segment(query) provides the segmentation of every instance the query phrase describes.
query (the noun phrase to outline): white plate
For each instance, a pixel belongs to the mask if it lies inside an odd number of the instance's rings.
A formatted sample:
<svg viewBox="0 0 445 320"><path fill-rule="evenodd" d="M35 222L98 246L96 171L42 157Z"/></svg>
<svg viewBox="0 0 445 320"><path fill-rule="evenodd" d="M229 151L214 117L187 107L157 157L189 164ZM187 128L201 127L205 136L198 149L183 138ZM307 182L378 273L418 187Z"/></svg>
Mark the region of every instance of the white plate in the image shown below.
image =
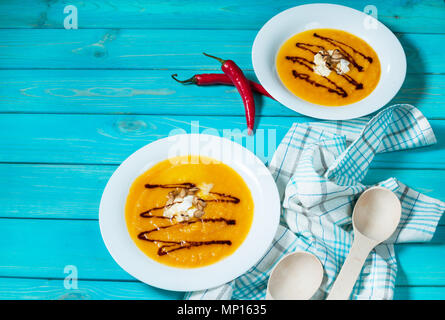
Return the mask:
<svg viewBox="0 0 445 320"><path fill-rule="evenodd" d="M135 152L120 165L109 180L102 196L99 212L99 219L101 234L108 250L116 262L132 276L150 285L167 290L184 291L201 290L217 286L232 280L244 273L256 263L263 256L270 245L278 227L280 212L280 202L276 184L269 171L255 155L240 145L227 139L209 135L190 134L172 136L149 144ZM226 164L235 170L244 180L250 189L254 203L254 214L251 228L245 240L237 250L231 255L214 264L205 267L188 269L170 267L159 263L149 258L135 245L128 232L125 219L124 209L129 189L135 179L154 165L163 160L176 156L189 154L208 156Z"/></svg>
<svg viewBox="0 0 445 320"><path fill-rule="evenodd" d="M274 98L285 106L302 114L316 118L336 120L356 118L373 112L384 106L395 96L402 85L406 74L406 58L401 44L392 32L380 22L365 13L344 6L328 4L310 4L295 7L284 11L275 16L264 25L255 38L252 50L252 60L255 73L259 81ZM314 104L298 98L283 85L276 71L276 56L283 43L292 36L303 31L318 28L331 28L346 31L355 35L366 41L376 52L381 64L381 75L379 83L372 93L358 102L343 106L335 107L330 107Z"/></svg>

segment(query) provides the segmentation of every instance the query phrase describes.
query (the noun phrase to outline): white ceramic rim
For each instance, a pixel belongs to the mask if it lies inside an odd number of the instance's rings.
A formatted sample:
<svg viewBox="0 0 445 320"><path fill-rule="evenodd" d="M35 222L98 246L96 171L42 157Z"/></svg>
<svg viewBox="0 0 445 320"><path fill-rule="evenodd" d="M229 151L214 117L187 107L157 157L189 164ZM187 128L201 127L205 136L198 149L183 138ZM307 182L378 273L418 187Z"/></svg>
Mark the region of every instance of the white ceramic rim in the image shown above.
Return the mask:
<svg viewBox="0 0 445 320"><path fill-rule="evenodd" d="M251 152L239 144L228 139L210 135L200 134L181 134L158 140L145 146L138 150L129 157L118 167L109 180L102 195L99 211L99 221L101 233L106 246L112 257L124 270L137 279L152 286L168 290L183 291L192 291L212 288L230 281L240 276L260 260L270 246L279 224L280 210L280 200L276 184L269 171L261 161ZM204 267L187 269L170 267L159 263L149 258L135 245L128 232L125 219L124 210L129 188L136 178L151 167L163 160L179 155L201 155L211 157L228 165L240 174L250 189L254 202L254 215L251 228L246 238L239 248L231 255L214 264ZM218 148L222 152L215 152Z"/></svg>
<svg viewBox="0 0 445 320"><path fill-rule="evenodd" d="M360 11L345 6L330 4L307 4L288 9L271 18L261 29L256 36L252 49L252 62L255 73L259 81L268 92L279 102L290 109L310 117L331 120L342 120L360 117L376 111L387 104L397 93L403 84L406 74L406 57L403 49L399 41L393 33L379 21ZM318 28L330 28L343 30L358 36L372 46L379 58L381 65L381 76L378 84L371 94L359 101L345 106L331 107L314 104L306 101L294 95L283 85L277 73L275 63L278 51L282 44L293 35L303 31Z"/></svg>

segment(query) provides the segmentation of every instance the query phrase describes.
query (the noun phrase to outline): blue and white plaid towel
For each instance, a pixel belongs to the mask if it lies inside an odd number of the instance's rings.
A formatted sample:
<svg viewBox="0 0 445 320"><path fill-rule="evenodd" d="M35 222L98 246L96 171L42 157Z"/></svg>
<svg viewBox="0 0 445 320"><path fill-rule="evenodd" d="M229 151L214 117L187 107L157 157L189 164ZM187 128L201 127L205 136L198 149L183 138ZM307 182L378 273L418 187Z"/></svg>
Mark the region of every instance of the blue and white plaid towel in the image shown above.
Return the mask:
<svg viewBox="0 0 445 320"><path fill-rule="evenodd" d="M434 134L427 120L419 110L409 105L395 105L382 111L375 116L346 121L294 124L278 147L269 167L276 181L282 200L282 219L273 243L263 258L246 273L231 282L209 290L187 293L186 299L264 299L268 277L272 268L285 254L298 250L307 251L317 256L324 266L325 278L314 299L325 299L350 249L353 238L351 216L354 203L360 194L369 187L361 183L366 174L375 154L429 145L436 143ZM394 243L430 241L445 207L445 203L421 194L409 188L394 178L390 178L378 184L394 191L402 203L402 218L396 231L390 239L376 247L368 258L352 293L351 299L393 299L397 267L394 251Z"/></svg>

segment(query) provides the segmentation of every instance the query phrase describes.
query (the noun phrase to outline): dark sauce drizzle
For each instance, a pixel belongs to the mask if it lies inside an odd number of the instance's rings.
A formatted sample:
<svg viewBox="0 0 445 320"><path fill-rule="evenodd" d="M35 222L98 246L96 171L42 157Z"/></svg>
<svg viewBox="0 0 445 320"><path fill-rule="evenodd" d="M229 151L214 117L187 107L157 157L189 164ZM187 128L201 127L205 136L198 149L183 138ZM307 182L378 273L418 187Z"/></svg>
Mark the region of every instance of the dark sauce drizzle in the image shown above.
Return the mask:
<svg viewBox="0 0 445 320"><path fill-rule="evenodd" d="M165 184L161 185L157 184L146 184L145 187L149 189L158 188L173 189L178 188L189 189L194 188L197 186L192 183L183 183L179 184ZM199 199L201 200L205 200L205 202L221 202L232 203L236 204L240 202L240 199L236 197L222 193L214 192L208 192L221 198L215 199ZM141 217L150 218L150 217L165 218L169 219L168 217L160 216L153 216L151 213L152 211L161 210L169 207L173 205L166 205L149 209L139 214Z"/></svg>
<svg viewBox="0 0 445 320"><path fill-rule="evenodd" d="M229 225L235 225L236 221L223 218L210 218L206 219L203 219L191 221L185 221L179 222L175 224L164 226L159 227L146 231L140 233L137 237L141 240L152 242L158 242L164 244L158 250L157 255L162 256L174 251L185 249L189 249L193 247L197 247L205 245L213 245L217 244L222 245L230 245L233 243L229 240L221 240L199 241L187 241L183 240L177 241L172 240L152 239L148 238L149 234L160 230L170 228L181 224L186 225L193 224L199 222L203 223L208 222L214 223L219 222L223 222Z"/></svg>
<svg viewBox="0 0 445 320"><path fill-rule="evenodd" d="M295 56L286 56L285 58L288 60L292 61L293 63L297 63L305 67L310 71L314 71L313 70L311 66L315 65L315 63L303 57Z"/></svg>
<svg viewBox="0 0 445 320"><path fill-rule="evenodd" d="M323 46L306 43L298 42L296 44L297 47L306 51L308 51L314 54L314 55L319 52L317 51L324 50L326 49ZM316 51L309 49L314 47L319 49Z"/></svg>
<svg viewBox="0 0 445 320"><path fill-rule="evenodd" d="M373 61L372 57L367 56L362 53L351 46L337 40L314 33L313 36L329 43L330 44L335 46L345 58L348 61L361 73L363 70L363 66L359 65L355 59L344 49L347 47L364 58L371 64ZM310 75L305 73L300 73L292 69L292 73L295 78L305 81L316 87L320 87L325 88L328 92L336 94L344 98L348 96L348 95L344 88L326 77L323 77L334 87L330 87L322 84L310 78ZM308 51L315 55L321 50L326 50L324 46L301 42L297 42L296 47L306 51ZM313 62L303 57L295 56L287 56L284 58L293 62L293 63L297 63L305 67L312 72L313 70L312 66L316 64ZM345 74L340 75L349 83L354 86L357 91L363 89L363 84L358 82L349 75ZM328 66L332 71L336 71L333 66ZM317 48L317 51L313 50Z"/></svg>
<svg viewBox="0 0 445 320"><path fill-rule="evenodd" d="M345 52L344 49L339 46L340 45L345 46L349 48L354 52L358 54L368 61L368 62L372 63L373 61L372 57L367 56L365 55L361 52L357 50L353 47L342 42L341 41L319 35L316 33L314 33L313 36L321 39L322 40L326 41L333 45L337 44L337 47Z"/></svg>
<svg viewBox="0 0 445 320"><path fill-rule="evenodd" d="M164 229L166 229L180 225L188 225L200 222L201 223L217 223L222 222L228 225L235 225L237 221L233 219L217 218L202 218L197 220L183 221L169 225L157 227L153 229L139 233L138 238L145 241L162 243L163 245L157 250L157 255L162 256L174 251L207 245L230 245L233 243L229 240L192 241L181 240L177 241L172 240L152 239L148 238L149 234ZM159 188L170 189L180 188L187 189L195 188L197 186L192 183L180 183L178 184L146 184L145 187L149 189ZM211 194L218 196L218 199L209 199L204 201L211 202L232 203L236 204L240 202L240 199L236 197L222 193L214 192L208 192ZM169 206L163 206L159 207L155 207L140 213L140 217L147 218L169 219L171 218L160 215L152 215L152 211L164 209Z"/></svg>
<svg viewBox="0 0 445 320"><path fill-rule="evenodd" d="M335 82L331 80L326 77L324 77L328 82L335 86L335 89L329 87L319 83L311 79L309 75L304 73L298 73L297 71L293 70L292 69L292 73L295 78L301 79L307 82L316 87L322 87L328 90L328 92L334 93L341 96L342 97L347 97L347 93L346 92L342 87L338 86Z"/></svg>

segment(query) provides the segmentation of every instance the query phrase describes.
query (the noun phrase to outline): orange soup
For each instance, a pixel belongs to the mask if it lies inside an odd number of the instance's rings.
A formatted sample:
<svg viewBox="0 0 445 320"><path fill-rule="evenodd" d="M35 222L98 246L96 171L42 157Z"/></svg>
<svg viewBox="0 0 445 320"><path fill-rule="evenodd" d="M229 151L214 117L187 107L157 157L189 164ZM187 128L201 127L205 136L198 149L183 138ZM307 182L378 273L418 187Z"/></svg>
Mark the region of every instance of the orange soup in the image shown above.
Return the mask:
<svg viewBox="0 0 445 320"><path fill-rule="evenodd" d="M289 39L283 44L278 53L276 63L277 72L283 84L295 95L311 103L329 106L339 106L354 103L368 96L376 87L380 78L380 63L376 52L363 40L347 32L333 29L314 29L299 33Z"/></svg>
<svg viewBox="0 0 445 320"><path fill-rule="evenodd" d="M160 263L175 267L190 268L210 265L230 255L239 247L246 237L252 224L254 205L250 190L240 175L228 166L211 158L194 156L190 157L184 156L167 159L157 164L136 179L129 190L125 211L127 226L130 236L136 244L147 256Z"/></svg>

